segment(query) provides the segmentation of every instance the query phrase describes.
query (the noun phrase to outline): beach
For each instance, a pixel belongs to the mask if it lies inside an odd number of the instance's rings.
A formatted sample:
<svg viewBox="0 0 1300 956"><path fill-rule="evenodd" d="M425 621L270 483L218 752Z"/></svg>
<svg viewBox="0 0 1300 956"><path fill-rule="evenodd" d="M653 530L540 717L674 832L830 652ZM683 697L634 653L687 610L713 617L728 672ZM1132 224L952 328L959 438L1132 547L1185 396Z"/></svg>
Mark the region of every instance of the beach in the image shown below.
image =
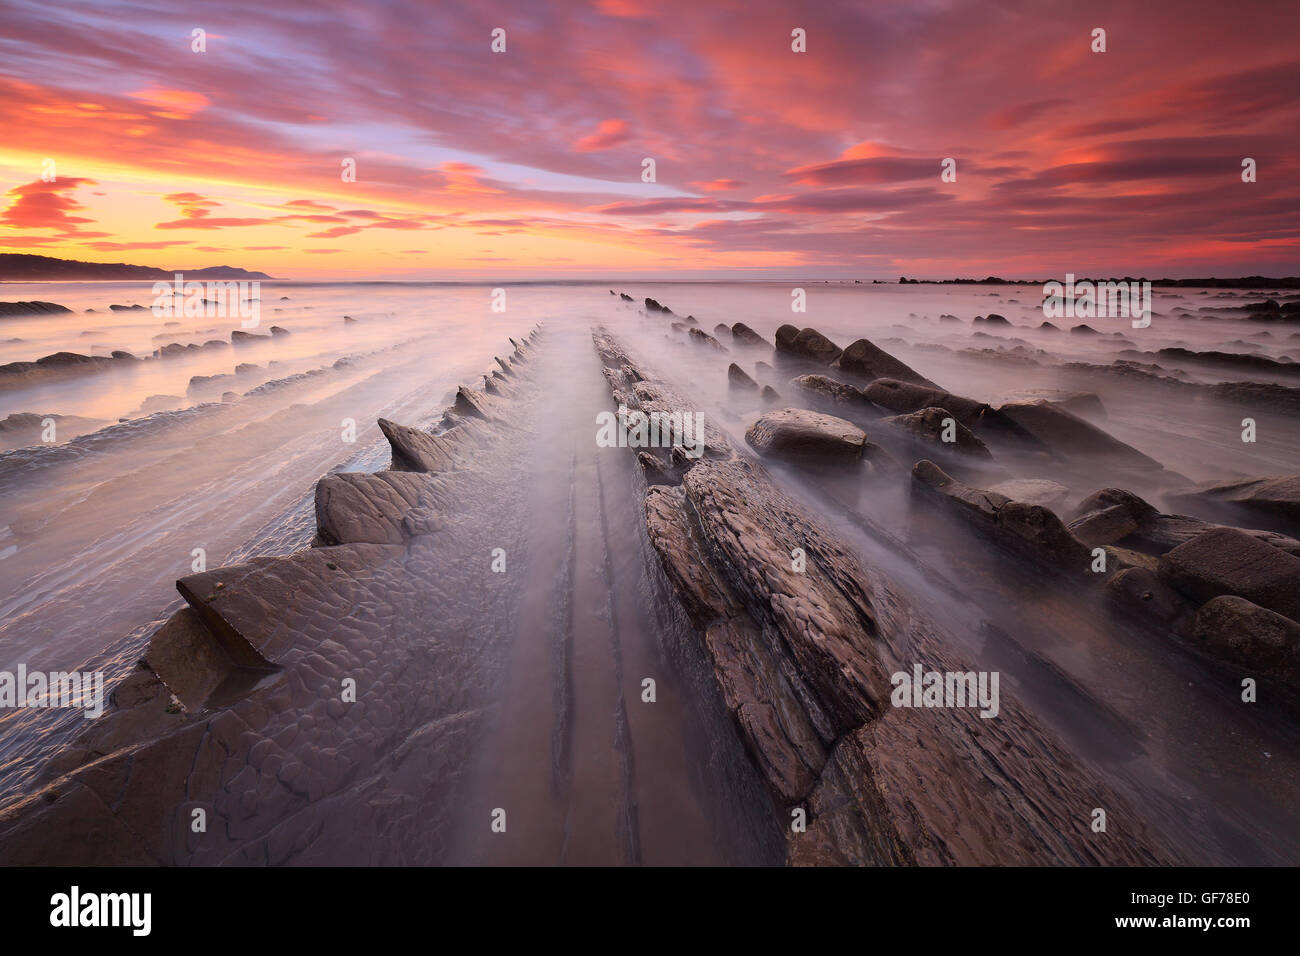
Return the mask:
<svg viewBox="0 0 1300 956"><path fill-rule="evenodd" d="M155 315L147 283L5 283L1 299L57 303L70 311L4 317L0 362L34 364L0 372L1 669L103 671L111 700L102 720L57 708L16 708L0 717L0 858L10 862L206 863L1277 864L1297 859L1294 618L1295 504L1300 294L1281 288L1154 287L1149 325L1111 316L1046 317L1043 284L955 285L792 281L643 283L260 282L257 327L233 315ZM651 442L599 440L609 413L670 416ZM984 710L924 695L924 675L973 675ZM185 834L193 810L221 823L219 841ZM55 819L64 842L38 843Z"/></svg>

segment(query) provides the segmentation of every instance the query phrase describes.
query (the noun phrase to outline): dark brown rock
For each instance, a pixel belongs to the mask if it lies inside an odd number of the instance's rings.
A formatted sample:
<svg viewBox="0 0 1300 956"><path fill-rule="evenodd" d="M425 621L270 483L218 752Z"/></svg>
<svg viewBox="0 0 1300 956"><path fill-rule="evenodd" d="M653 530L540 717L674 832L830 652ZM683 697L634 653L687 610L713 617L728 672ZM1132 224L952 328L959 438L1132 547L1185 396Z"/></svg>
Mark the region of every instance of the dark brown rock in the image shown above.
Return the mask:
<svg viewBox="0 0 1300 956"><path fill-rule="evenodd" d="M1264 516L1300 530L1300 475L1291 475L1205 483L1188 490L1172 493L1167 496L1170 502L1181 507L1191 508L1217 506L1222 510L1229 508Z"/></svg>
<svg viewBox="0 0 1300 956"><path fill-rule="evenodd" d="M771 344L747 325L738 321L731 326L731 333L737 343L751 346L771 348Z"/></svg>
<svg viewBox="0 0 1300 956"><path fill-rule="evenodd" d="M726 347L721 344L715 337L705 332L701 328L692 327L688 330L690 337L693 341L708 345L717 350L722 351L727 351Z"/></svg>
<svg viewBox="0 0 1300 956"><path fill-rule="evenodd" d="M1189 633L1195 605L1159 577L1157 573L1148 568L1132 567L1119 570L1108 578L1105 585L1105 596L1112 608L1158 631L1179 634Z"/></svg>
<svg viewBox="0 0 1300 956"><path fill-rule="evenodd" d="M869 384L864 390L865 396L875 404L899 413L908 413L929 407L940 407L952 413L961 424L971 427L977 423L989 408L986 404L958 396L942 390L890 379L879 379Z"/></svg>
<svg viewBox="0 0 1300 956"><path fill-rule="evenodd" d="M866 442L866 434L849 421L803 409L787 408L763 414L746 432L746 441L761 455L807 466L853 466L861 460Z"/></svg>
<svg viewBox="0 0 1300 956"><path fill-rule="evenodd" d="M69 313L73 310L55 303L34 300L30 301L0 302L0 317L6 317L61 313Z"/></svg>
<svg viewBox="0 0 1300 956"><path fill-rule="evenodd" d="M1240 670L1244 675L1276 680L1293 692L1300 691L1300 625L1294 620L1259 606L1241 597L1224 594L1207 602L1196 612L1192 633L1194 640L1203 652Z"/></svg>
<svg viewBox="0 0 1300 956"><path fill-rule="evenodd" d="M1000 494L966 485L954 479L931 461L923 460L915 465L912 472L914 486L948 505L951 511L989 537L995 544L1030 561L1036 567L1076 579L1090 572L1091 560L1090 550L1074 537L1056 515L1047 508L1014 501Z"/></svg>
<svg viewBox="0 0 1300 956"><path fill-rule="evenodd" d="M790 343L788 349L782 349L779 340L777 347L779 351L786 351L794 355L801 356L823 364L829 364L839 357L842 350L826 337L816 330L811 328L805 328L799 332Z"/></svg>
<svg viewBox="0 0 1300 956"><path fill-rule="evenodd" d="M776 330L775 337L775 347L778 352L788 352L792 351L795 339L798 337L800 330L796 327L790 324L783 324Z"/></svg>
<svg viewBox="0 0 1300 956"><path fill-rule="evenodd" d="M850 385L832 379L827 376L810 374L797 377L789 381L790 394L803 398L817 408L834 410L839 409L869 409L871 404L860 391Z"/></svg>
<svg viewBox="0 0 1300 956"><path fill-rule="evenodd" d="M936 384L920 375L904 363L875 345L866 339L859 339L848 346L835 361L834 365L846 371L865 376L873 380L883 378L912 383L933 388L939 388Z"/></svg>
<svg viewBox="0 0 1300 956"><path fill-rule="evenodd" d="M942 450L984 459L991 459L991 454L984 442L945 409L931 406L903 415L888 417L882 421L928 443L938 443ZM954 440L950 442L944 440L944 433L950 430ZM947 426L948 420L952 420L952 429Z"/></svg>
<svg viewBox="0 0 1300 956"><path fill-rule="evenodd" d="M728 368L728 375L729 385L733 388L745 391L758 391L759 387L757 383L742 369L735 363L731 363Z"/></svg>
<svg viewBox="0 0 1300 956"><path fill-rule="evenodd" d="M1028 402L1007 403L997 409L997 416L1023 431L1061 458L1088 457L1107 459L1122 467L1148 471L1157 471L1163 469L1159 463L1110 435L1095 425L1055 404L1045 400Z"/></svg>
<svg viewBox="0 0 1300 956"><path fill-rule="evenodd" d="M1300 559L1236 529L1219 527L1205 532L1166 553L1160 560L1161 576L1176 588L1196 601L1205 602L1222 595L1237 595L1294 620L1300 620Z"/></svg>

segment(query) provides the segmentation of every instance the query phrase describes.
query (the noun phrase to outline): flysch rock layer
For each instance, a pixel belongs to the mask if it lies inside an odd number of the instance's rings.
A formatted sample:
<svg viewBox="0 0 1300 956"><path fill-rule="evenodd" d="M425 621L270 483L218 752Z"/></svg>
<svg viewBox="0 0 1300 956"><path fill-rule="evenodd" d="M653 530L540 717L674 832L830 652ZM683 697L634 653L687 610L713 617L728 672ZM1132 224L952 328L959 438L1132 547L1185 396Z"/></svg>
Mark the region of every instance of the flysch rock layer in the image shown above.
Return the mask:
<svg viewBox="0 0 1300 956"><path fill-rule="evenodd" d="M435 431L384 422L393 453L393 470L371 474L332 474L316 486L317 546L287 556L265 557L183 578L177 585L187 604L153 635L144 662L115 686L103 716L91 722L44 768L37 788L0 808L0 865L437 863L446 859L451 809L497 673L492 670L517 626L508 602L495 601L481 559L493 547L521 547L527 516L505 479L512 451L527 433L509 419L521 402L466 386ZM511 382L523 382L545 337L537 329L498 365ZM355 702L342 699L348 680L356 682ZM501 614L483 615L483 607L505 603Z"/></svg>
<svg viewBox="0 0 1300 956"><path fill-rule="evenodd" d="M972 669L951 657L934 623L922 617L904 596L773 482L761 465L739 454L724 435L710 438L711 456L690 460L671 454L681 484L650 484L645 499L646 529L673 592L699 633L713 664L715 683L755 765L767 782L778 823L786 833L792 864L905 865L1002 864L1145 864L1174 862L1138 822L1140 818L1098 773L1078 760L1002 687L1000 715L988 720L965 708L904 709L892 706L890 675L920 662L926 670L965 672ZM616 402L639 408L636 389L650 384L659 406L691 411L689 401L639 368L616 339L600 329L593 336ZM1122 826L1100 836L1089 829L1091 810L1100 806L1123 808L1107 815ZM790 555L796 547L806 554L806 570L794 571ZM792 830L793 810L807 813L806 833Z"/></svg>

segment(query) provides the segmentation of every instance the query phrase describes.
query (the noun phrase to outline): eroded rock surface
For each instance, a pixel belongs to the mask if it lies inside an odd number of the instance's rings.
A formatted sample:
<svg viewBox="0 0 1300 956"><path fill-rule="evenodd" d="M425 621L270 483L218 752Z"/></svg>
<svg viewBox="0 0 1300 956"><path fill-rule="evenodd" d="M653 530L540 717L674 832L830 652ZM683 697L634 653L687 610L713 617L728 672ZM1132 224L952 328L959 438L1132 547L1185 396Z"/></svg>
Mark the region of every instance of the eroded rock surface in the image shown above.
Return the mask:
<svg viewBox="0 0 1300 956"><path fill-rule="evenodd" d="M802 409L788 408L765 413L746 431L746 440L761 455L802 465L850 466L860 462L866 443L866 433L852 423L836 417Z"/></svg>
<svg viewBox="0 0 1300 956"><path fill-rule="evenodd" d="M834 362L835 367L872 379L884 378L917 384L933 388L939 388L936 384L917 373L903 362L866 339L859 339L849 345Z"/></svg>
<svg viewBox="0 0 1300 956"><path fill-rule="evenodd" d="M729 456L687 463L681 487L650 487L644 506L648 534L673 595L694 624L712 662L714 682L755 764L768 784L777 821L788 831L791 807L807 811L808 832L788 834L790 863L869 865L1040 863L1149 863L1169 859L1137 823L1123 840L1095 841L1088 832L1085 807L1126 803L1099 775L1077 761L1004 692L1002 718L987 721L962 707L921 711L893 707L890 674L902 661L925 660L929 667L966 670L945 651L937 629L898 590L776 485L761 466L730 451ZM608 333L594 336L616 401L629 393L628 372L639 367ZM791 563L796 551L805 559L802 568Z"/></svg>
<svg viewBox="0 0 1300 956"><path fill-rule="evenodd" d="M523 509L505 480L512 442L491 440L492 433L513 437L510 423L473 417L437 435L387 422L395 460L407 470L325 476L317 490L318 547L193 574L177 582L186 605L153 635L143 664L113 689L111 705L47 766L40 788L0 808L0 860L7 864L128 864L437 863L446 859L454 801L501 658L516 626L508 605L493 616L480 613L493 600L491 575L482 574L481 561L493 546L519 548ZM466 414L505 416L504 399L465 389ZM527 362L539 338L536 332L511 355L511 367ZM207 829L196 833L191 824L195 810L203 810Z"/></svg>

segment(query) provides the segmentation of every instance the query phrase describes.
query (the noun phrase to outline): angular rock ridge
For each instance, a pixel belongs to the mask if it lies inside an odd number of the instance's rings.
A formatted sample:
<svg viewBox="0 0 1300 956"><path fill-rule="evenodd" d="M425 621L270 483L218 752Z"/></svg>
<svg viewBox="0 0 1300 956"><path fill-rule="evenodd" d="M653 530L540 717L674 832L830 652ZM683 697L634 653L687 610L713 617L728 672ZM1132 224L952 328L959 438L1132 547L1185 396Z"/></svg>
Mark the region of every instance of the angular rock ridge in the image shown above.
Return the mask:
<svg viewBox="0 0 1300 956"><path fill-rule="evenodd" d="M1257 533L1200 522L1202 530L1165 551L1146 566L1125 568L1108 580L1105 593L1113 609L1140 622L1236 675L1274 686L1283 701L1300 706L1300 582L1300 559Z"/></svg>
<svg viewBox="0 0 1300 956"><path fill-rule="evenodd" d="M697 630L712 663L714 683L756 767L767 782L778 824L788 833L789 862L799 864L887 865L1151 863L1169 858L1138 825L1121 840L1095 840L1086 815L1101 802L1127 803L1004 693L1000 718L984 720L965 708L907 709L891 705L891 672L923 661L927 669L966 672L944 649L937 630L879 573L862 565L854 552L777 485L762 467L719 443L724 455L685 463L680 486L649 486L645 500L646 528L669 590ZM653 382L607 332L592 336L616 401L627 400L634 381ZM792 831L792 810L807 813L807 832Z"/></svg>
<svg viewBox="0 0 1300 956"><path fill-rule="evenodd" d="M883 378L871 382L864 390L865 397L874 403L899 414L907 414L931 407L942 408L954 414L958 422L969 428L975 426L990 409L987 404L952 394L941 389Z"/></svg>
<svg viewBox="0 0 1300 956"><path fill-rule="evenodd" d="M1294 534L1300 534L1300 475L1291 475L1204 483L1191 489L1168 494L1170 501L1181 507L1216 507L1221 511L1249 512L1257 516L1268 518L1284 526Z"/></svg>
<svg viewBox="0 0 1300 956"><path fill-rule="evenodd" d="M1208 531L1222 526L1193 516L1164 514L1137 496L1123 489L1107 488L1093 494L1079 504L1076 518L1068 524L1071 532L1090 547L1114 545L1158 557ZM1288 536L1265 530L1236 529L1241 532L1300 558L1300 541Z"/></svg>
<svg viewBox="0 0 1300 956"><path fill-rule="evenodd" d="M930 460L922 460L913 467L913 487L946 505L951 512L991 538L996 544L1045 570L1053 571L1067 579L1089 580L1092 560L1090 549L1077 539L1054 512L1043 506L1013 500L994 491L969 486L953 478Z"/></svg>
<svg viewBox="0 0 1300 956"><path fill-rule="evenodd" d="M886 378L920 385L932 388L940 388L937 384L920 375L903 362L866 339L859 339L848 346L832 365L836 367L871 379Z"/></svg>
<svg viewBox="0 0 1300 956"><path fill-rule="evenodd" d="M735 341L748 346L773 348L769 342L743 322L736 322L731 327L731 332Z"/></svg>
<svg viewBox="0 0 1300 956"><path fill-rule="evenodd" d="M983 459L991 459L992 455L983 441L945 409L938 406L930 406L904 415L887 417L883 421L901 429L913 437L928 443L938 443L941 450ZM951 441L944 441L945 432L952 435ZM953 424L948 425L949 418Z"/></svg>
<svg viewBox="0 0 1300 956"><path fill-rule="evenodd" d="M189 575L176 584L187 604L153 634L143 663L114 687L105 713L78 732L44 769L38 787L0 807L0 861L10 865L179 865L374 862L424 864L439 862L457 788L495 676L484 661L501 658L487 649L507 644L514 622L486 620L480 610L493 596L482 572L463 558L486 553L486 543L518 546L519 509L510 512L505 469L515 425L508 421L512 400L464 388L437 433L387 423L398 471L326 475L316 487L317 535L313 548ZM522 382L543 337L536 329L499 365ZM464 503L478 498L498 505L471 519ZM357 687L352 702L343 698L347 680ZM206 828L191 826L201 810Z"/></svg>

